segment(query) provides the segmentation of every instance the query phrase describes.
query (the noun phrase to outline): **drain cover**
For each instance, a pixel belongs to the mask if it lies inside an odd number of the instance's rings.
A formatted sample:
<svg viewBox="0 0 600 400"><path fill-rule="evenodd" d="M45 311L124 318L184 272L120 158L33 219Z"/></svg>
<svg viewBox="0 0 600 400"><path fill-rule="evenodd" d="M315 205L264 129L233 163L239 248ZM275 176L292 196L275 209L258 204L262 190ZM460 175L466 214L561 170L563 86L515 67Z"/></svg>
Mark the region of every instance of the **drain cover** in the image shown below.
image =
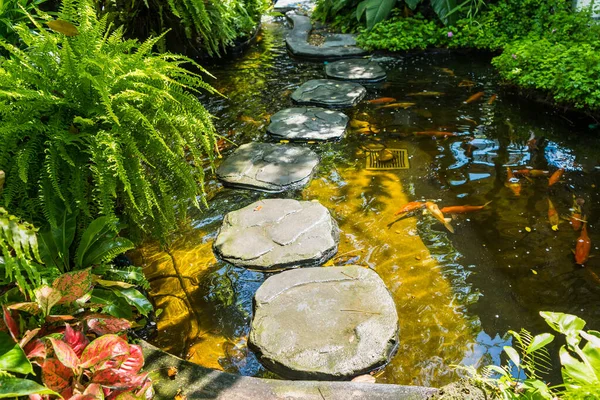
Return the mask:
<svg viewBox="0 0 600 400"><path fill-rule="evenodd" d="M367 153L366 164L366 170L392 170L409 169L408 151L405 149L388 149L393 155L393 158L386 161L382 161L379 159L380 155L380 151L372 151Z"/></svg>

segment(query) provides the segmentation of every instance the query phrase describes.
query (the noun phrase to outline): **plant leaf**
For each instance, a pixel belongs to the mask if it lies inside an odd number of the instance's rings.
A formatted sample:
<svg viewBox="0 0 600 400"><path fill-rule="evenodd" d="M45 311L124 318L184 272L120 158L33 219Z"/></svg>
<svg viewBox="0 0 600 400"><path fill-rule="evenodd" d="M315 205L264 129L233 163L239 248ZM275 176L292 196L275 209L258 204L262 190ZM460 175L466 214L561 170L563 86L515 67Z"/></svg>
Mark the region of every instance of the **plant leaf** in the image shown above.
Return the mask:
<svg viewBox="0 0 600 400"><path fill-rule="evenodd" d="M60 291L62 295L62 297L58 303L59 304L71 303L82 297L92 289L92 274L90 269L84 269L86 270L77 271L64 274L59 277L53 282L52 287Z"/></svg>
<svg viewBox="0 0 600 400"><path fill-rule="evenodd" d="M118 296L124 298L127 302L133 306L144 316L153 311L153 306L145 296L140 292L136 289L132 288L124 289L112 288L113 293Z"/></svg>
<svg viewBox="0 0 600 400"><path fill-rule="evenodd" d="M92 368L97 370L102 368L106 362L120 356L129 355L129 346L127 342L119 336L112 334L107 334L96 339L89 344L84 351L81 358L81 368Z"/></svg>
<svg viewBox="0 0 600 400"><path fill-rule="evenodd" d="M52 308L55 305L61 300L62 296L60 291L50 287L48 285L44 285L34 290L35 298L38 305L44 316L49 315Z"/></svg>
<svg viewBox="0 0 600 400"><path fill-rule="evenodd" d="M71 386L71 381L74 376L72 370L61 363L59 360L51 358L52 359L46 359L42 367L42 382L49 388L59 393Z"/></svg>
<svg viewBox="0 0 600 400"><path fill-rule="evenodd" d="M3 316L4 322L10 334L14 340L14 342L18 342L19 333L19 329L17 324L12 315L10 310L3 306Z"/></svg>
<svg viewBox="0 0 600 400"><path fill-rule="evenodd" d="M120 389L128 389L137 388L143 385L147 379L147 373L141 375L131 374L124 370L104 369L99 371L92 377L91 381L111 388Z"/></svg>
<svg viewBox="0 0 600 400"><path fill-rule="evenodd" d="M40 339L36 339L26 344L23 349L28 359L33 361L41 366L46 358L47 353L45 344ZM36 359L41 359L39 360L35 360Z"/></svg>
<svg viewBox="0 0 600 400"><path fill-rule="evenodd" d="M40 245L39 247L41 257L45 265L57 268L63 273L71 269L70 262L70 254L69 249L74 240L76 229L76 215L64 210L56 226L48 228L39 232Z"/></svg>
<svg viewBox="0 0 600 400"><path fill-rule="evenodd" d="M554 335L547 333L542 333L544 334L537 335L535 336L529 345L526 350L527 353L530 354L536 351L550 343L554 340Z"/></svg>
<svg viewBox="0 0 600 400"><path fill-rule="evenodd" d="M98 304L102 306L102 311L105 313L118 318L132 319L133 317L131 307L124 298L118 296L112 291L101 289L94 289L92 292L92 297L90 301L93 304Z"/></svg>
<svg viewBox="0 0 600 400"><path fill-rule="evenodd" d="M73 350L78 357L82 357L81 356L84 350L89 343L89 339L82 333L84 332L74 330L69 324L65 324L64 340Z"/></svg>
<svg viewBox="0 0 600 400"><path fill-rule="evenodd" d="M115 318L103 315L99 315L99 317L95 318L89 318L87 322L89 329L93 332L99 335L110 334L118 333L126 330L131 328L131 324L128 320L120 318Z"/></svg>
<svg viewBox="0 0 600 400"><path fill-rule="evenodd" d="M7 334L3 332L0 332L0 370L24 374L34 373L31 364L22 348Z"/></svg>
<svg viewBox="0 0 600 400"><path fill-rule="evenodd" d="M20 302L22 303L17 303L11 304L7 306L8 309L13 310L23 311L29 313L33 315L37 315L40 311L39 305L37 303L33 302Z"/></svg>
<svg viewBox="0 0 600 400"><path fill-rule="evenodd" d="M55 354L59 361L65 366L69 368L74 369L78 367L80 363L79 358L73 349L65 342L61 340L50 337L48 339L52 344Z"/></svg>
<svg viewBox="0 0 600 400"><path fill-rule="evenodd" d="M405 4L412 10L415 10L416 6L422 1L420 0L405 0Z"/></svg>
<svg viewBox="0 0 600 400"><path fill-rule="evenodd" d="M540 314L545 320L551 328L566 336L567 343L571 346L578 346L580 341L579 332L583 329L586 324L584 320L574 315L561 313L549 312L540 312Z"/></svg>
<svg viewBox="0 0 600 400"><path fill-rule="evenodd" d="M35 394L46 395L44 394L59 396L59 394L31 380L13 377L1 376L0 379L0 398L14 398Z"/></svg>
<svg viewBox="0 0 600 400"><path fill-rule="evenodd" d="M503 348L506 353L515 366L519 367L521 365L520 362L520 357L517 351L513 348L509 346L504 346Z"/></svg>
<svg viewBox="0 0 600 400"><path fill-rule="evenodd" d="M383 21L388 17L396 2L396 0L363 0L359 5L360 9L357 7L357 17L359 12L361 16L363 12L366 14L366 25L368 30L372 29L377 23Z"/></svg>
<svg viewBox="0 0 600 400"><path fill-rule="evenodd" d="M594 371L589 366L573 357L563 346L560 350L559 354L561 363L563 367L562 370L562 374L566 389L575 389L579 386L588 384L589 383L593 383L595 375Z"/></svg>
<svg viewBox="0 0 600 400"><path fill-rule="evenodd" d="M452 10L456 7L456 0L431 0L431 5L433 9L444 24L447 25L454 23L457 17L456 13L449 15Z"/></svg>

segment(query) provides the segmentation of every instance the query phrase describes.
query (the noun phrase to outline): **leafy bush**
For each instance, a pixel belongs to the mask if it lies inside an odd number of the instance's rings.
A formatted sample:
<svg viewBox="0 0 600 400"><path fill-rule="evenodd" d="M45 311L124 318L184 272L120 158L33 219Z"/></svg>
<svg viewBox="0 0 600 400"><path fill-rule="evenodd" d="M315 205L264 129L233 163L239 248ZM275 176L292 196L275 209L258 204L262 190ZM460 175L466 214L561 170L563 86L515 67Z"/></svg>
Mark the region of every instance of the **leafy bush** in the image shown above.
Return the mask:
<svg viewBox="0 0 600 400"><path fill-rule="evenodd" d="M14 28L17 23L29 23L29 18L27 14L33 12L35 7L39 7L46 0L2 0L0 3L0 38L6 42L14 45L18 45L18 36Z"/></svg>
<svg viewBox="0 0 600 400"><path fill-rule="evenodd" d="M215 134L210 115L195 96L202 89L215 92L198 74L183 67L205 70L186 57L171 54L153 55L151 51L158 38L141 43L123 39L122 28L111 33L106 18L98 20L92 3L87 0L64 0L58 21L48 22L56 31L49 31L36 22L37 33L22 24L15 27L26 48L22 51L0 40L0 44L12 55L0 64L0 167L6 173L6 181L0 201L15 214L40 226L48 222L56 227L63 210L79 215L79 231L98 215L114 218L121 213L135 228L146 230L157 236L164 236L175 226L177 214L204 200L203 184L205 163L212 164Z"/></svg>
<svg viewBox="0 0 600 400"><path fill-rule="evenodd" d="M124 27L128 35L144 40L151 36L161 34L167 30L165 41L160 45L172 51L188 54L197 54L201 52L205 52L212 56L220 56L226 51L227 47L233 45L236 39L247 37L259 25L262 14L271 6L269 0L231 0L227 1L213 0L139 0L130 1L122 0L95 0L102 13L108 15L116 24Z"/></svg>
<svg viewBox="0 0 600 400"><path fill-rule="evenodd" d="M573 315L549 312L539 312L552 329L564 335L567 343L559 351L563 384L549 387L541 378L550 369L550 359L546 346L554 340L554 335L547 333L534 336L522 329L520 333L509 331L515 340L517 349L505 345L504 350L510 362L502 367L492 365L484 368L481 374L472 368L466 368L476 380L482 382L500 398L508 400L519 399L528 399L551 400L559 398L564 399L596 399L600 397L600 332L591 330L584 332L585 321ZM516 377L512 375L513 367L516 368ZM490 375L496 374L495 378Z"/></svg>

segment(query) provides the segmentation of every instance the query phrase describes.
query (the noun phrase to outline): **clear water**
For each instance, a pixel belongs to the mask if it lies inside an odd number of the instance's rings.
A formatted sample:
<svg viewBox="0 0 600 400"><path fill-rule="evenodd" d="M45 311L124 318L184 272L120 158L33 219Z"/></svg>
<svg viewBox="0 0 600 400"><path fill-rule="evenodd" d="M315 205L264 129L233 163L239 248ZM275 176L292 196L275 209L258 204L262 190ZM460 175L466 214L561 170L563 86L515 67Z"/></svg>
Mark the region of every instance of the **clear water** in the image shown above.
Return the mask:
<svg viewBox="0 0 600 400"><path fill-rule="evenodd" d="M571 251L579 234L568 223L573 196L584 199L593 253L598 254L599 227L600 141L597 130L536 105L504 94L488 59L468 55L429 54L403 57L375 57L389 72L385 83L367 85L368 99L388 97L417 104L407 109L386 109L363 102L353 109L343 110L354 120L366 121L379 133L349 131L342 141L324 144L304 144L319 153L323 160L313 182L304 190L277 196L302 199L316 199L329 208L342 229L340 248L334 264L360 264L376 270L387 284L396 302L400 320L400 349L389 365L378 374L378 382L440 386L457 377L452 365L500 363L501 347L511 342L505 332L525 328L535 333L549 330L537 312L546 310L574 313L587 320L589 329L600 329L600 258L591 258L584 267L576 265ZM252 313L252 297L267 275L238 268L216 260L210 248L224 214L263 198L276 196L223 188L214 178L208 182L210 209L192 214L167 252L150 243L141 250L140 259L152 283L152 294L158 308L162 308L156 345L203 365L245 375L276 377L260 365L246 344ZM293 105L289 94L306 80L324 77L323 64L294 60L285 52L284 37L289 30L282 21L267 22L257 44L241 58L207 68L217 77L210 81L225 96L202 99L215 116L219 132L237 144L269 140L265 132L269 115ZM456 234L452 234L428 214L399 219L392 214L407 201L434 200L441 206L490 204L484 210L457 217L452 221ZM410 169L395 171L366 171L366 150L383 146L409 150ZM517 169L527 166L547 170L566 169L561 181L549 188L547 178L522 179L522 192L518 198L506 187L506 166ZM557 231L553 230L548 219L548 197L562 218ZM444 139L413 134L428 130L455 132L458 136ZM530 153L526 144L532 133L546 145ZM463 103L472 93L486 92L477 102ZM437 96L409 96L424 91L444 93ZM474 87L459 85L464 80L473 81ZM487 104L492 94L499 95L495 103ZM224 157L234 149L230 146L223 149Z"/></svg>

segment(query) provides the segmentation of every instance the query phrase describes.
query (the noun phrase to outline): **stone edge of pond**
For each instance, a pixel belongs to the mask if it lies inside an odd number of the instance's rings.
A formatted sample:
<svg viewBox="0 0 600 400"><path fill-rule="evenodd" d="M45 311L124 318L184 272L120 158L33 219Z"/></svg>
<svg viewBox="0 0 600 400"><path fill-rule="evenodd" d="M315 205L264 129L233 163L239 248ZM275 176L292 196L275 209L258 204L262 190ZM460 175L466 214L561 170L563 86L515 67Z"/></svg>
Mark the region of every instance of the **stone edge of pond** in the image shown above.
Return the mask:
<svg viewBox="0 0 600 400"><path fill-rule="evenodd" d="M322 47L315 46L308 43L308 38L312 29L312 24L309 17L296 14L293 10L285 14L288 19L292 21L293 27L292 31L286 36L286 44L288 49L294 56L316 60L335 59L341 59L362 56L369 52L356 46L348 46ZM350 39L353 35L347 34Z"/></svg>
<svg viewBox="0 0 600 400"><path fill-rule="evenodd" d="M184 360L165 352L142 340L140 342L145 358L145 371L153 372L154 386L156 393L156 399L173 399L179 390L190 400L195 399L240 400L250 399L273 400L277 399L332 400L425 400L438 393L438 389L434 388L417 386L407 386L391 384L377 384L331 381L297 381L266 379L242 376L232 374L207 368ZM168 377L167 370L172 367L177 368L177 375L172 379Z"/></svg>

